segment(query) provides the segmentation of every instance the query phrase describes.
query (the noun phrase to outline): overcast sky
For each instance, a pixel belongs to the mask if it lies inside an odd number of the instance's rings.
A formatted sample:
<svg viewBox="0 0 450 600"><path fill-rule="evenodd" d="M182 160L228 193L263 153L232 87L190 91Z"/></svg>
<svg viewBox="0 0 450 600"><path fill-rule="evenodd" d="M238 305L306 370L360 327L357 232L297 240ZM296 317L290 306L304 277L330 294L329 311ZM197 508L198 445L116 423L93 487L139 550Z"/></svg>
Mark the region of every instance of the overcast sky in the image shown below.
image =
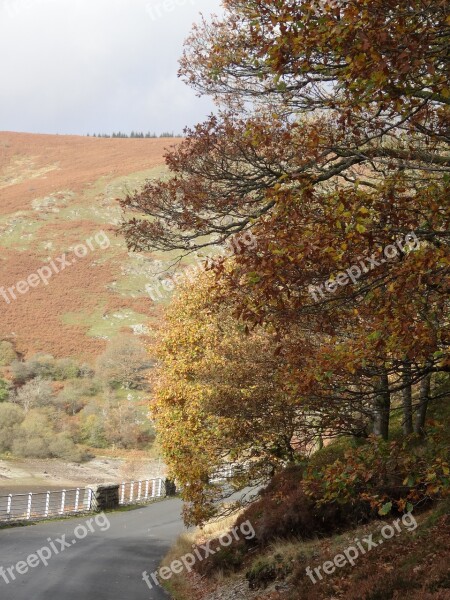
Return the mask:
<svg viewBox="0 0 450 600"><path fill-rule="evenodd" d="M178 62L184 40L189 33L192 23L199 20L199 13L209 16L213 12L220 13L220 0L0 0L0 130L40 133L81 134L132 130L181 133L183 127L203 120L214 108L210 100L197 98L192 90L177 78Z"/></svg>

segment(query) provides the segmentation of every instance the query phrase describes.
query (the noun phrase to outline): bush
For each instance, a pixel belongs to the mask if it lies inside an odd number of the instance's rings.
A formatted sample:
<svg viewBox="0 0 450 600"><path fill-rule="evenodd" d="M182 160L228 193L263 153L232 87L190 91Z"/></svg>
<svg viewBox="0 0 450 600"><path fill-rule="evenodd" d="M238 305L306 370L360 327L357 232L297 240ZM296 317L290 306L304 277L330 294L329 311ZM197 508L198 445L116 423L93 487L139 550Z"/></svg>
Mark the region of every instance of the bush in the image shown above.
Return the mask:
<svg viewBox="0 0 450 600"><path fill-rule="evenodd" d="M80 366L79 371L79 377L82 378L88 379L89 378L93 378L95 375L95 371L88 364L84 363Z"/></svg>
<svg viewBox="0 0 450 600"><path fill-rule="evenodd" d="M31 363L24 361L14 360L11 364L11 368L14 382L18 384L22 384L33 378L35 376L34 367Z"/></svg>
<svg viewBox="0 0 450 600"><path fill-rule="evenodd" d="M72 440L64 433L60 433L54 437L51 441L49 445L49 454L54 457L72 461L76 462L80 462L82 459L82 455L81 451L77 448Z"/></svg>
<svg viewBox="0 0 450 600"><path fill-rule="evenodd" d="M37 409L31 409L26 415L24 420L16 430L16 437L12 445L12 450L14 454L22 457L45 458L50 456L49 446L50 442L54 435L53 428L49 419L48 415Z"/></svg>
<svg viewBox="0 0 450 600"><path fill-rule="evenodd" d="M12 401L18 404L27 412L32 408L45 406L49 405L53 397L53 390L51 384L41 377L38 377L26 383L20 388L17 391L12 398Z"/></svg>
<svg viewBox="0 0 450 600"><path fill-rule="evenodd" d="M346 506L342 506L336 503L331 503L318 507L314 499L305 493L303 478L304 467L291 467L275 476L261 494L261 499L250 506L244 514L238 521L238 525L248 520L252 522L256 532L256 539L260 544L265 545L278 538L285 538L298 537L302 539L309 539L318 535L342 530L351 525L367 521L370 515L370 509L361 501L350 510Z"/></svg>
<svg viewBox="0 0 450 600"><path fill-rule="evenodd" d="M318 469L312 464L309 468L303 484L309 498L314 500L319 506L335 502L350 508L364 502L373 510L384 516L394 509L401 513L412 510L415 506L448 496L450 492L450 467L448 461L448 435L442 425L430 423L427 439L423 442L415 435L410 436L401 443L397 441L389 442L373 437L357 450L351 449L346 452L344 457L322 469Z"/></svg>
<svg viewBox="0 0 450 600"><path fill-rule="evenodd" d="M15 438L12 444L12 450L14 454L26 458L62 458L66 460L81 461L82 455L75 445L73 441L67 433L62 433L56 434L50 419L51 413L47 413L41 410L33 409L26 416L19 425L15 429Z"/></svg>
<svg viewBox="0 0 450 600"><path fill-rule="evenodd" d="M14 440L12 447L13 453L18 456L25 458L48 458L50 455L48 444L49 440L36 434L30 437L26 436L22 436Z"/></svg>
<svg viewBox="0 0 450 600"><path fill-rule="evenodd" d="M0 379L0 402L4 402L8 400L10 393L10 388L9 383L2 379Z"/></svg>
<svg viewBox="0 0 450 600"><path fill-rule="evenodd" d="M77 363L70 359L62 359L55 361L51 375L51 378L58 381L62 381L70 379L76 379L80 377L80 368Z"/></svg>
<svg viewBox="0 0 450 600"><path fill-rule="evenodd" d="M4 452L12 450L12 445L14 441L16 433L16 428L22 423L25 418L25 412L19 406L8 403L2 403L0 406L0 451Z"/></svg>
<svg viewBox="0 0 450 600"><path fill-rule="evenodd" d="M343 531L348 527L367 521L373 516L367 504L362 501L350 508L336 503L317 506L315 500L305 493L303 482L304 467L296 466L287 469L274 476L267 487L261 493L261 498L249 506L236 522L237 527L248 521L253 525L256 535L253 539L239 539L222 552L199 563L194 568L202 574L208 574L218 569L229 570L241 566L244 557L249 554L249 550L256 546L265 547L276 540L296 538L306 540ZM277 576L286 565L271 565L256 566L256 572L249 572L249 580L256 586L270 580L273 576ZM219 546L220 542L211 541L211 547Z"/></svg>
<svg viewBox="0 0 450 600"><path fill-rule="evenodd" d="M69 358L59 359L55 359L52 355L38 354L30 360L31 368L35 376L56 381L63 381L69 379L77 379L80 375L80 368L76 362Z"/></svg>
<svg viewBox="0 0 450 600"><path fill-rule="evenodd" d="M108 346L105 351L99 358L97 362L97 371L99 375L111 389L116 389L121 387L127 389L142 389L146 385L144 372L150 367L149 358L146 351L140 342L132 336L125 336L113 340Z"/></svg>
<svg viewBox="0 0 450 600"><path fill-rule="evenodd" d="M0 367L12 365L10 364L17 359L17 355L14 349L13 344L7 341L0 341Z"/></svg>
<svg viewBox="0 0 450 600"><path fill-rule="evenodd" d="M94 407L88 406L81 414L81 440L86 444L96 448L108 448L108 442L106 438L104 423L104 419L99 415L94 412Z"/></svg>
<svg viewBox="0 0 450 600"><path fill-rule="evenodd" d="M62 410L67 414L72 416L78 414L84 407L86 402L83 399L83 390L78 386L71 384L69 384L62 390L54 400L54 405L58 408Z"/></svg>
<svg viewBox="0 0 450 600"><path fill-rule="evenodd" d="M265 588L270 583L278 579L285 579L293 570L292 564L286 564L283 560L281 556L274 556L273 558L267 557L261 557L255 561L250 570L246 574L246 578L249 583L249 589L257 589L261 587Z"/></svg>
<svg viewBox="0 0 450 600"><path fill-rule="evenodd" d="M86 378L85 380L77 382L77 386L79 386L83 396L95 397L102 391L103 387L102 383L100 380L93 378Z"/></svg>

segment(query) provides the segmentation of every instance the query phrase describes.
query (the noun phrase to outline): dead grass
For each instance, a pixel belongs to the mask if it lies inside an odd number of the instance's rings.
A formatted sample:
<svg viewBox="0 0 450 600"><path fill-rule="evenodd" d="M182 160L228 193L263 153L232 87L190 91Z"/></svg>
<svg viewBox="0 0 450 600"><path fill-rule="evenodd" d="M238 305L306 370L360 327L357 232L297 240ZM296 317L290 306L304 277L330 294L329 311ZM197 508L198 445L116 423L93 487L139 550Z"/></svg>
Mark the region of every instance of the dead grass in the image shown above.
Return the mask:
<svg viewBox="0 0 450 600"><path fill-rule="evenodd" d="M14 341L19 352L26 357L38 352L50 353L57 357L71 356L90 362L104 350L106 333L102 335L102 320L115 311L126 310L158 321L160 314L146 294L141 283L124 292L114 290L114 283L125 277L126 266L131 260L123 240L115 236L110 223L121 214L114 198L115 191L126 187L129 175L149 172L153 169L163 168L165 149L180 142L175 139L104 139L73 136L34 135L0 132L0 285L7 288L26 278L44 265L48 257L55 258L103 229L108 232L112 245L107 251L97 250L53 278L47 287L41 285L8 304L0 297L2 316L0 323L0 338ZM95 329L101 332L91 334L92 320L84 316L97 314L100 321ZM65 318L68 313L80 315L70 322ZM117 333L123 328L118 322ZM141 181L133 176L130 181Z"/></svg>
<svg viewBox="0 0 450 600"><path fill-rule="evenodd" d="M361 540L366 536L379 533L383 524L390 524L389 517L385 522L375 521L360 527L350 529L341 535L304 541L296 539L276 539L267 547L246 555L238 572L215 571L209 577L198 573L184 574L171 579L168 587L176 600L233 600L238 597L242 600L401 600L448 600L450 596L450 579L449 575L450 555L450 505L448 500L417 517L418 528L410 533L405 529L397 536L358 558L354 567L347 565L313 584L305 572L307 566L314 568L333 558L354 543L356 538ZM163 562L166 566L173 560L190 551L191 544L199 540L199 532L183 536ZM217 531L213 530L207 538L216 538L222 531L220 526Z"/></svg>

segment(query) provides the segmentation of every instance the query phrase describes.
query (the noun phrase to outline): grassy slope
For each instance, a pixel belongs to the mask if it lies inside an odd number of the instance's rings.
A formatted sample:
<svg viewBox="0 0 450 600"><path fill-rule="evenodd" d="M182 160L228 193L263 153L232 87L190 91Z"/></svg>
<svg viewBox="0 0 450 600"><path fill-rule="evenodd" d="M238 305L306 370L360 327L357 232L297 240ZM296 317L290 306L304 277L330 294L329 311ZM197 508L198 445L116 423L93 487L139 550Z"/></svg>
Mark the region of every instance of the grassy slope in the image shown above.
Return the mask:
<svg viewBox="0 0 450 600"><path fill-rule="evenodd" d="M174 576L164 584L176 600L232 600L237 597L243 600L386 600L394 599L425 600L450 600L450 497L424 512L414 515L418 525L414 532L403 525L401 533L358 558L354 567L347 565L313 584L305 570L309 566L313 569L329 561L359 540L372 534L375 541L379 541L382 527L393 523L395 516L378 519L362 526L349 529L341 533L309 540L293 539L277 539L266 547L247 547L244 554L237 553L243 560L236 570L230 569L237 555L224 551L214 557L213 568L197 563L196 569L187 576L184 572ZM183 534L163 561L164 567L192 550L192 543L202 544L207 540L215 540L223 533L228 532L236 519L228 519L207 526L204 530ZM349 446L349 440L341 439L320 451L314 458L317 464L328 464L341 456ZM445 424L450 420L449 402L442 399L429 407L429 419ZM395 418L392 427L392 438L399 437L401 428L400 420ZM256 524L257 513L250 508L245 517ZM448 390L448 382L435 387L434 394Z"/></svg>
<svg viewBox="0 0 450 600"><path fill-rule="evenodd" d="M99 354L105 345L105 340L126 329L137 327L137 331L151 334L152 323L158 323L158 310L144 290L152 275L152 264L155 259L167 261L168 257L133 255L128 253L123 239L115 236L113 230L122 216L116 199L137 188L148 178L165 177L164 150L178 141L171 139L101 139L72 136L49 136L8 133L2 132L0 139L0 286L9 287L42 267L49 258L55 258L104 229L111 241L111 247L106 250L97 249L52 279L46 288L42 284L8 305L1 297L0 339L13 339L24 356L40 351L50 353L58 357L69 356L88 358Z"/></svg>
<svg viewBox="0 0 450 600"><path fill-rule="evenodd" d="M175 600L229 600L238 597L244 600L334 600L344 598L348 600L385 600L392 598L418 600L442 600L450 598L450 583L448 566L450 562L450 505L448 501L440 504L434 509L417 517L417 528L414 532L405 531L357 559L354 566L347 565L313 584L306 574L306 567L316 567L344 552L356 540L374 534L374 540L378 540L381 528L386 524L391 524L393 519L387 519L347 531L342 535L308 541L292 540L280 540L273 543L264 552L248 554L238 571L224 573L217 570L213 576L206 577L194 572L175 576L165 584ZM171 561L189 551L189 545L183 539L164 561L167 566Z"/></svg>

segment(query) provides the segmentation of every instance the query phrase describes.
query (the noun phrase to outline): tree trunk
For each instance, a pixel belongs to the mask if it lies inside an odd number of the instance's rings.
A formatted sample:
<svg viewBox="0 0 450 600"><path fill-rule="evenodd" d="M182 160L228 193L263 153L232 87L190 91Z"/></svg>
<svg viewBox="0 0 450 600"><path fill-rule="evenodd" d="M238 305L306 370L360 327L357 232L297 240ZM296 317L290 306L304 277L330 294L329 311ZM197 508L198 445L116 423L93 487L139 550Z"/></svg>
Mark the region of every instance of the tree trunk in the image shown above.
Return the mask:
<svg viewBox="0 0 450 600"><path fill-rule="evenodd" d="M431 374L428 374L425 378L421 380L420 384L420 388L419 403L416 414L415 427L415 433L416 433L424 437L425 433L425 425L430 393L431 385Z"/></svg>
<svg viewBox="0 0 450 600"><path fill-rule="evenodd" d="M404 435L409 435L413 433L413 421L412 398L411 373L411 365L408 361L404 363L403 383L404 387L402 391L403 409L403 431Z"/></svg>
<svg viewBox="0 0 450 600"><path fill-rule="evenodd" d="M373 433L377 436L385 440L388 440L389 432L390 410L391 403L388 376L386 370L383 370L378 383L375 401L375 411L373 427Z"/></svg>

